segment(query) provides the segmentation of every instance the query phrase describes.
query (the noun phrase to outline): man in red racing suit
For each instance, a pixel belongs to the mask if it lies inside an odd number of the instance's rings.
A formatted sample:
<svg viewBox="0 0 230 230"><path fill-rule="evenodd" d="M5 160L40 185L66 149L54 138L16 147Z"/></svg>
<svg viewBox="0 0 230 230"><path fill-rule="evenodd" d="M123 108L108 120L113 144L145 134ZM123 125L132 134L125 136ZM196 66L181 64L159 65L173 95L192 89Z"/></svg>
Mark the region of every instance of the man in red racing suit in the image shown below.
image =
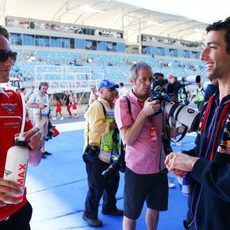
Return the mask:
<svg viewBox="0 0 230 230"><path fill-rule="evenodd" d="M32 208L26 198L26 188L22 202L18 202L14 195L20 194L19 186L14 182L3 179L6 159L8 149L13 145L14 138L19 134L22 126L23 109L21 96L12 90L5 90L0 87L0 229L3 230L13 229L18 230L29 230L30 228L29 222L32 214ZM16 59L16 53L11 51L9 41L9 35L7 31L4 27L0 26L0 83L5 83L9 81L9 72ZM37 166L41 159L41 134L38 128L33 128L32 123L26 117L25 127L23 137L23 139L29 142L30 155L29 164L33 166Z"/></svg>

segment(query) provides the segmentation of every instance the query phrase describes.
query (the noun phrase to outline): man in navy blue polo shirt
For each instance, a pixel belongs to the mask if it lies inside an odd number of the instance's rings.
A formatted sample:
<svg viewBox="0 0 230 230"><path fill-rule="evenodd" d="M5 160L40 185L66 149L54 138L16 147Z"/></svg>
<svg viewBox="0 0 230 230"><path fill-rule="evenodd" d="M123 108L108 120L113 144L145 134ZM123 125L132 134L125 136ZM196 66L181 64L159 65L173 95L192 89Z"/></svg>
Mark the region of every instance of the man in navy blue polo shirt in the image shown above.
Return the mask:
<svg viewBox="0 0 230 230"><path fill-rule="evenodd" d="M189 209L187 219L184 223L186 229L200 229L204 230L225 229L229 229L230 223L229 212L230 214L230 123L230 118L229 114L230 102L230 17L223 21L219 21L212 24L206 28L207 34L204 49L200 56L201 60L205 63L207 74L210 80L217 79L219 84L219 91L212 96L210 98L204 109L203 116L201 123L200 128L196 142L196 148L184 154L180 152L168 155L165 162L168 169L178 176L182 176L186 172L190 172L194 182L193 192L189 201Z"/></svg>

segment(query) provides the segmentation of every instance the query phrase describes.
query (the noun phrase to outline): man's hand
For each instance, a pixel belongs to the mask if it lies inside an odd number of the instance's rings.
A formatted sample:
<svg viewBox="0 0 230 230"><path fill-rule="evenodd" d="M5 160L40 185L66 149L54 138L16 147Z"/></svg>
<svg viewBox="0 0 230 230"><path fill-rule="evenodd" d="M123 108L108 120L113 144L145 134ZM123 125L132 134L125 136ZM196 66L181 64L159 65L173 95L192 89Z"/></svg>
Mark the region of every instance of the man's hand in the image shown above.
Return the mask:
<svg viewBox="0 0 230 230"><path fill-rule="evenodd" d="M114 121L113 123L110 123L110 125L109 129L112 130L117 129L117 125Z"/></svg>
<svg viewBox="0 0 230 230"><path fill-rule="evenodd" d="M192 157L188 155L181 153L183 152L178 152L176 153L172 152L167 156L165 160L165 164L168 170L172 172L177 172L174 170L180 170L185 172L189 172L193 170L192 169L195 163L199 158L197 157Z"/></svg>
<svg viewBox="0 0 230 230"><path fill-rule="evenodd" d="M185 132L186 127L184 125L174 128L175 127L170 127L170 137L173 138L174 138L179 135L183 134L184 130Z"/></svg>
<svg viewBox="0 0 230 230"><path fill-rule="evenodd" d="M41 149L42 143L42 136L39 128L37 127L33 127L33 128L28 131L29 132L24 133L24 139L25 141L29 141L29 147L30 147L32 151L36 151Z"/></svg>
<svg viewBox="0 0 230 230"><path fill-rule="evenodd" d="M176 169L172 169L174 170L171 170L171 174L172 173L176 176L182 178L184 178L186 176L187 172L180 170Z"/></svg>
<svg viewBox="0 0 230 230"><path fill-rule="evenodd" d="M20 202L15 198L12 196L16 196L21 194L21 191L17 184L13 182L0 178L0 207L6 206L8 204L16 204Z"/></svg>
<svg viewBox="0 0 230 230"><path fill-rule="evenodd" d="M43 109L46 107L48 106L42 103L38 103L38 108Z"/></svg>
<svg viewBox="0 0 230 230"><path fill-rule="evenodd" d="M146 100L144 104L144 108L142 110L145 115L148 116L152 115L160 111L161 106L159 100L156 100L152 101Z"/></svg>
<svg viewBox="0 0 230 230"><path fill-rule="evenodd" d="M186 128L183 124L182 126L177 127L176 130L176 134L178 135L183 134Z"/></svg>

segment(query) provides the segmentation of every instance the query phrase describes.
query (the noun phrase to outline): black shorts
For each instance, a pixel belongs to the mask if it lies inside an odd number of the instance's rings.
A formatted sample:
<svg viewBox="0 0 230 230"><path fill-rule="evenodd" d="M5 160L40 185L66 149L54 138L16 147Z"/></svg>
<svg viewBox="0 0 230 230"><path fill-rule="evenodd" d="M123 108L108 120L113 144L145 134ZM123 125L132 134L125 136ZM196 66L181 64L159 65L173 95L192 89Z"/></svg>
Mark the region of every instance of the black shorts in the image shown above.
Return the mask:
<svg viewBox="0 0 230 230"><path fill-rule="evenodd" d="M30 230L30 222L32 214L32 207L28 201L22 208L12 215L6 220L0 221L0 229L3 230Z"/></svg>
<svg viewBox="0 0 230 230"><path fill-rule="evenodd" d="M124 201L124 216L130 219L135 220L140 216L145 200L148 208L160 211L164 211L168 209L168 187L167 170L163 170L162 172L154 174L137 174L130 170L131 169L126 168L125 175Z"/></svg>

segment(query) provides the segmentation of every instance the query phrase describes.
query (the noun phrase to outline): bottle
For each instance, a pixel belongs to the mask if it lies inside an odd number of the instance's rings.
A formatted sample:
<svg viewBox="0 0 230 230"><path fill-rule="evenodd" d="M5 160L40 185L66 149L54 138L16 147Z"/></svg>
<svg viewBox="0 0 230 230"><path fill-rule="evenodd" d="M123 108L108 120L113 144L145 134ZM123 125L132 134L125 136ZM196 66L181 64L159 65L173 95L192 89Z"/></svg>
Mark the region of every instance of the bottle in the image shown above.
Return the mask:
<svg viewBox="0 0 230 230"><path fill-rule="evenodd" d="M29 154L28 143L25 141L20 140L16 138L14 142L14 146L8 149L4 173L4 179L7 180L15 182L20 186L21 192L19 195L15 195L15 196L20 203L23 200L25 183L26 176L28 163L29 158Z"/></svg>
<svg viewBox="0 0 230 230"><path fill-rule="evenodd" d="M189 171L184 178L177 177L180 190L181 190L184 195L190 195L192 194L194 182L191 176L191 174Z"/></svg>

